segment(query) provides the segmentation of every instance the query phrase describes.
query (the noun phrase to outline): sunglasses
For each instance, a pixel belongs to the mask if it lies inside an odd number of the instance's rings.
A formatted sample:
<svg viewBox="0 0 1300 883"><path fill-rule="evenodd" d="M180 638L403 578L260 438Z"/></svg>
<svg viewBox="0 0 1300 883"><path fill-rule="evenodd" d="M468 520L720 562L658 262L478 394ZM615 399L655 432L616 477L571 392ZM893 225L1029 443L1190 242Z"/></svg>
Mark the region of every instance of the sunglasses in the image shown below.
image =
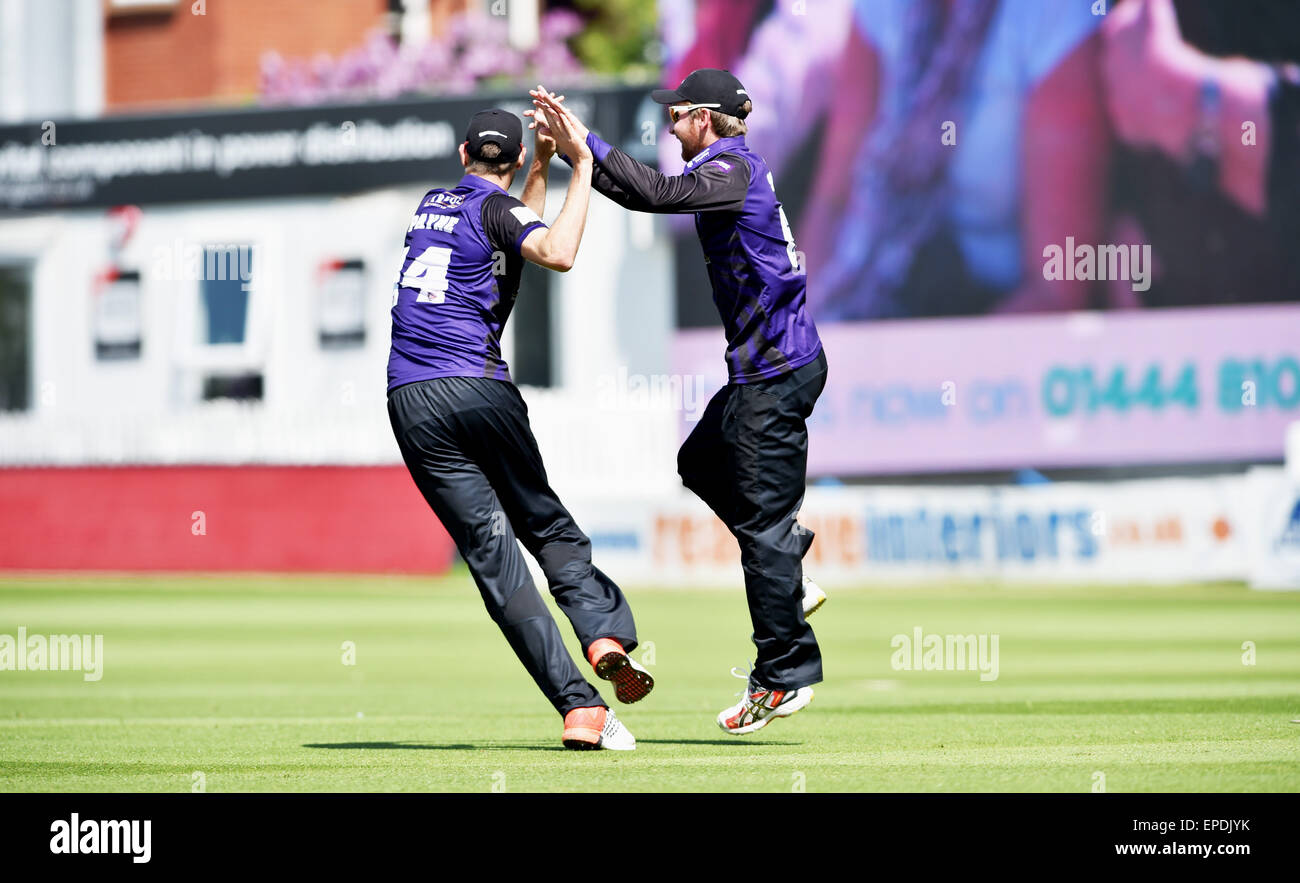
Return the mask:
<svg viewBox="0 0 1300 883"><path fill-rule="evenodd" d="M689 114L698 109L707 108L719 108L722 106L717 103L701 103L681 106L668 106L668 113L671 123L676 124L682 116Z"/></svg>

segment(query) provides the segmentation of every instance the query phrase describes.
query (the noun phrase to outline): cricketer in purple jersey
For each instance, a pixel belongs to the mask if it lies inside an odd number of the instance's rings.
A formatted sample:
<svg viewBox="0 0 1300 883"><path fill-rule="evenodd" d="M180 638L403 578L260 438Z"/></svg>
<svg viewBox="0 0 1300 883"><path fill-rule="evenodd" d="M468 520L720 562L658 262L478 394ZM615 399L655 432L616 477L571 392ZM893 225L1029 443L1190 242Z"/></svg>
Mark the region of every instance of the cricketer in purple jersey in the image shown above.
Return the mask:
<svg viewBox="0 0 1300 883"><path fill-rule="evenodd" d="M774 379L815 360L822 345L814 323L806 308L806 279L781 205L776 197L772 176L764 160L747 146L744 136L720 138L688 162L682 176L669 177L635 160L590 132L586 140L596 160L592 187L628 209L658 213L694 213L715 300L727 338L726 361L731 382L740 383Z"/></svg>
<svg viewBox="0 0 1300 883"><path fill-rule="evenodd" d="M393 298L387 405L394 439L416 487L458 548L491 617L538 688L563 719L562 744L569 749L635 750L635 739L578 669L533 580L520 546L534 557L560 610L569 620L596 677L613 682L615 697L628 704L644 698L654 686L654 677L626 654L639 643L631 608L618 586L592 563L591 542L551 488L524 401L501 356L500 337L516 297L524 260L561 273L573 268L586 222L593 160L582 137L537 131L534 156L519 200L507 194L527 155L520 117L497 107L475 112L457 151L467 174L456 187L428 191L406 230L406 250ZM545 211L549 160L561 146L576 159L563 206L549 228L537 217Z"/></svg>
<svg viewBox="0 0 1300 883"><path fill-rule="evenodd" d="M406 248L392 306L392 344L388 366L388 391L409 383L440 377L481 377L510 381L509 369L500 352L500 335L516 300L524 259L519 248L530 232L545 225L533 211L492 182L469 173L452 189L431 189L422 200L407 230Z"/></svg>
<svg viewBox="0 0 1300 883"><path fill-rule="evenodd" d="M718 727L731 735L744 735L805 708L813 698L812 686L823 679L821 651L807 618L826 601L825 593L802 573L802 560L813 542L813 532L797 522L807 480L808 419L826 384L829 363L806 307L806 287L799 256L764 160L748 148L744 137L752 102L742 84L728 71L708 68L691 72L677 89L655 89L650 98L667 106L670 133L678 139L686 166L683 175L670 177L640 163L591 134L559 97L540 87L533 91L535 124L543 121L570 143L582 143L593 156L592 187L630 210L694 214L716 304L725 328L730 382L715 394L677 452L677 465L683 484L706 503L737 539L757 654L740 702L718 713Z"/></svg>

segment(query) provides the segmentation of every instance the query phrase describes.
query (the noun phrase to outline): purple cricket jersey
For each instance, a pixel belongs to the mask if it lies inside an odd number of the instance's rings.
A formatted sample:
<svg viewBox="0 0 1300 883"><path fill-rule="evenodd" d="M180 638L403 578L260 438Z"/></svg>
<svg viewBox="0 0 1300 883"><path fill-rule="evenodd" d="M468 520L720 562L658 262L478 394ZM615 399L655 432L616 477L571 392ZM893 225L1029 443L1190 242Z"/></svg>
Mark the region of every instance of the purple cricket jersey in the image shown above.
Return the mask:
<svg viewBox="0 0 1300 883"><path fill-rule="evenodd" d="M587 140L596 160L592 186L616 202L635 210L665 213L694 213L715 301L727 338L726 361L731 382L744 383L777 378L815 360L823 348L806 302L806 279L786 216L776 196L772 176L763 158L749 149L743 136L719 139L687 163L683 175L668 177L637 161L590 133Z"/></svg>
<svg viewBox="0 0 1300 883"><path fill-rule="evenodd" d="M406 232L406 251L394 290L391 347L388 368L388 391L409 383L440 377L483 377L510 382L509 370L500 352L500 335L515 302L524 261L519 250L523 240L532 230L546 226L534 212L494 183L468 173L453 189L431 189L422 200Z"/></svg>
<svg viewBox="0 0 1300 883"><path fill-rule="evenodd" d="M739 213L701 212L694 215L716 303L728 340L726 359L732 381L741 382L778 377L814 360L821 350L821 341L806 306L806 280L785 214L776 196L772 176L763 159L748 149L743 136L718 140L685 166L686 175L706 162L726 169L736 156L748 164L749 177L745 205Z"/></svg>

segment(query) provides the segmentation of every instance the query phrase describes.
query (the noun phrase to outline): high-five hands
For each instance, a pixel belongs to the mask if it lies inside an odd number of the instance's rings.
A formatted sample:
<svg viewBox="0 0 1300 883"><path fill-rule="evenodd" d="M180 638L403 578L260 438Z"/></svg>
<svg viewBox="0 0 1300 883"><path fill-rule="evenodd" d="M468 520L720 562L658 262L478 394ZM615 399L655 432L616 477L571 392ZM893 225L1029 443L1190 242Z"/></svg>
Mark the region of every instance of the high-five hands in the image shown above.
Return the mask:
<svg viewBox="0 0 1300 883"><path fill-rule="evenodd" d="M524 115L532 117L533 121L528 124L528 128L535 130L535 145L534 156L535 160L544 163L548 162L557 151L557 145L554 136L549 127L544 113L538 112L532 109L524 110ZM539 89L543 88L539 85Z"/></svg>
<svg viewBox="0 0 1300 883"><path fill-rule="evenodd" d="M539 85L537 89L530 91L535 109L523 111L525 115L534 118L528 127L537 129L539 133L546 130L554 141L556 148L575 161L593 158L590 149L586 143L588 128L563 104L565 96L558 96Z"/></svg>

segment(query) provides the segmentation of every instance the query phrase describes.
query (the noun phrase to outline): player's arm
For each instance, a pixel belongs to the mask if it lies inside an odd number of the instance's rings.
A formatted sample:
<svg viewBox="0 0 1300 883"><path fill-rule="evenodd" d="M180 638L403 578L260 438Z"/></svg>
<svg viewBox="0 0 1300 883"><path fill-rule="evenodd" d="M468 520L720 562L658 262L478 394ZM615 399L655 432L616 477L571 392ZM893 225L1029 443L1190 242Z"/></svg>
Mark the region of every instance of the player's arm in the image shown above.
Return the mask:
<svg viewBox="0 0 1300 883"><path fill-rule="evenodd" d="M575 160L564 205L551 228L539 228L528 234L521 244L521 254L527 260L553 270L566 273L572 267L576 257L585 225L591 187L591 173L593 162L589 156Z"/></svg>
<svg viewBox="0 0 1300 883"><path fill-rule="evenodd" d="M550 161L556 150L556 142L546 126L539 127L534 123L529 126L535 129L535 143L532 163L527 174L521 199L524 204L540 217L544 215Z"/></svg>
<svg viewBox="0 0 1300 883"><path fill-rule="evenodd" d="M633 210L642 211L650 211L649 207L622 188L598 165L593 164L592 177L592 188L623 207ZM560 158L571 165L568 155L561 155Z"/></svg>
<svg viewBox="0 0 1300 883"><path fill-rule="evenodd" d="M566 272L573 266L584 229L589 202L593 161L591 152L584 143L575 140L573 130L564 126L552 126L549 133L555 140L557 149L563 150L573 158L573 169L564 204L551 228L539 227L526 235L520 245L521 255L527 260L553 270Z"/></svg>
<svg viewBox="0 0 1300 883"><path fill-rule="evenodd" d="M569 126L548 126L546 116L526 111L534 120L529 127L536 130L536 147L535 160L527 178L520 211L530 213L537 223L528 228L508 228L502 231L506 241L516 242L518 250L523 258L544 267L566 273L573 265L583 233L589 201L593 163L591 152ZM541 223L540 215L545 203L546 174L550 157L558 150L564 150L575 158L564 205L550 229Z"/></svg>
<svg viewBox="0 0 1300 883"><path fill-rule="evenodd" d="M703 211L738 211L743 208L748 190L749 170L743 160L730 155L722 160L712 160L684 175L667 176L608 144L593 133L588 133L587 143L597 161L594 186L608 197L630 209L656 213L693 213Z"/></svg>
<svg viewBox="0 0 1300 883"><path fill-rule="evenodd" d="M658 213L691 213L703 211L738 211L743 208L748 190L749 169L744 162L734 157L708 162L687 174L667 177L657 170L636 160L589 132L577 117L554 96L540 90L533 92L535 106L546 114L553 129L563 125L575 140L581 139L595 159L593 186L614 201L630 209Z"/></svg>

